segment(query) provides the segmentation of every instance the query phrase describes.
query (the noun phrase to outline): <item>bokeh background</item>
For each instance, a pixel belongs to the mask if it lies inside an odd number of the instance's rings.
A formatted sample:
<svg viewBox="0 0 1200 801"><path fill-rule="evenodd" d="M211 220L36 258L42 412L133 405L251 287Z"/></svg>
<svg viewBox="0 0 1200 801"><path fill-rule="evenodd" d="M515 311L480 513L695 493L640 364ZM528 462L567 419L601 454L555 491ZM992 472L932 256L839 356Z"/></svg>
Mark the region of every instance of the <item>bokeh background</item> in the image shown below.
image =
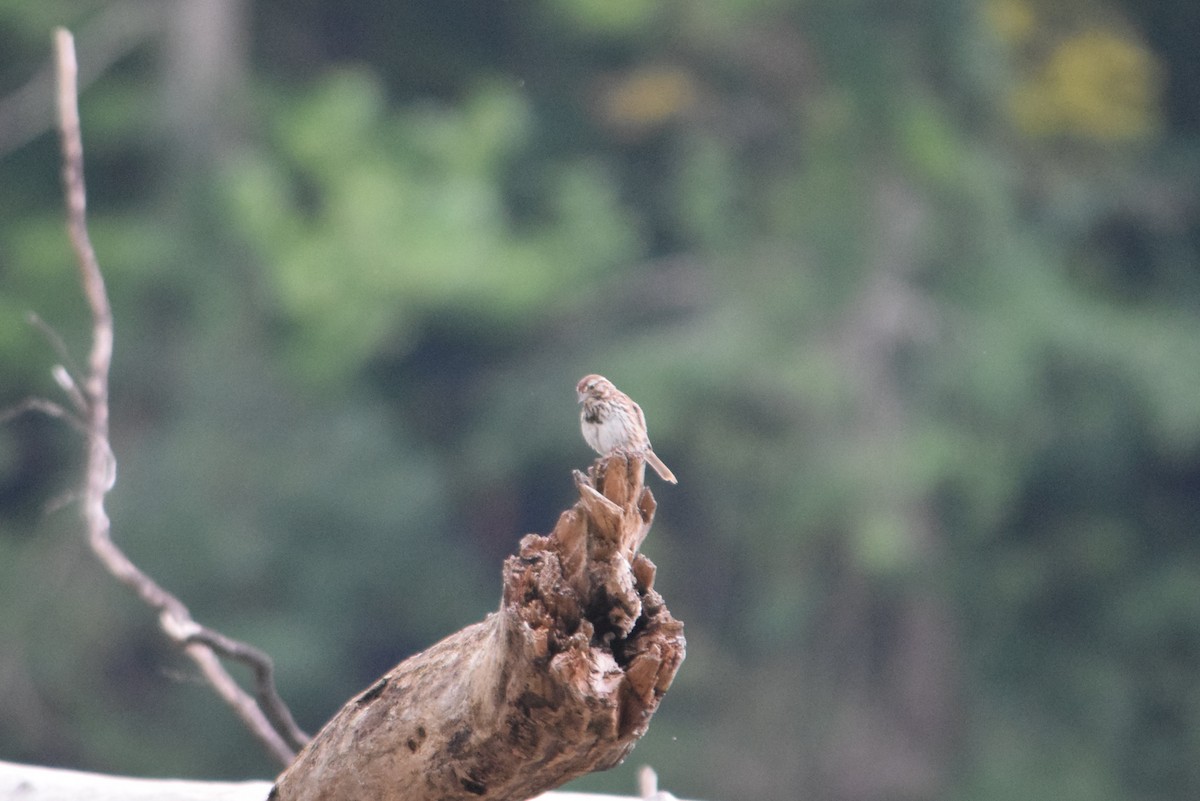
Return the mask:
<svg viewBox="0 0 1200 801"><path fill-rule="evenodd" d="M406 2L391 0L0 0L0 406L34 395L58 397L48 371L60 358L26 316L34 310L84 359L87 322L63 228L48 67L52 26L66 23L78 37L93 232L118 321L112 429L120 476L110 501L116 541L205 621L275 656L282 693L310 731L389 666L496 607L501 562L525 532L548 530L573 496L570 472L593 458L578 434L573 384L585 372L604 372L646 408L656 449L681 478L677 489L652 482L661 506L646 552L659 566L659 587L688 632L688 656L649 733L625 765L574 786L628 793L643 762L677 795L711 799L1162 801L1200 797L1200 13L1195 0L537 0ZM156 631L154 619L88 557L68 492L77 480L82 442L63 423L27 415L0 428L0 758L150 776L271 777L276 768Z"/></svg>

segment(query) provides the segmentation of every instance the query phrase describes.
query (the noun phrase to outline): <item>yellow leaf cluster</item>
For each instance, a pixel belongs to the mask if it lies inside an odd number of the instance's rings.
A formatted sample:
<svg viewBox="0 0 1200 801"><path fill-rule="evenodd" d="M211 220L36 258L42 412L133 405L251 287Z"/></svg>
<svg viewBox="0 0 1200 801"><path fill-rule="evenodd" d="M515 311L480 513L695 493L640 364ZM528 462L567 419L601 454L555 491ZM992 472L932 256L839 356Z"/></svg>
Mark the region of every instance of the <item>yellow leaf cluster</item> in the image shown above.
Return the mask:
<svg viewBox="0 0 1200 801"><path fill-rule="evenodd" d="M1141 140L1153 134L1159 126L1163 69L1153 53L1117 22L1069 25L1069 32L1058 34L1030 0L992 0L987 6L987 22L1007 48L1018 80L1009 95L1009 108L1016 126L1028 135L1047 137L1072 137L1111 142Z"/></svg>

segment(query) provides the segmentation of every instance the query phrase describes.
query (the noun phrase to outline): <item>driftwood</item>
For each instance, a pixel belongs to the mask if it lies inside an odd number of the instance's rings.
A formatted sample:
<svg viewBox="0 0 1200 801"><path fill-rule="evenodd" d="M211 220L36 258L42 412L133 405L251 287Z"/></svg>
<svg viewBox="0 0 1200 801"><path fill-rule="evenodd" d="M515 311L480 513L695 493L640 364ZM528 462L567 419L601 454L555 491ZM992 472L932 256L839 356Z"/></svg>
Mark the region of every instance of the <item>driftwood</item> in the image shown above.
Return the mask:
<svg viewBox="0 0 1200 801"><path fill-rule="evenodd" d="M268 781L243 781L239 782L138 778L17 764L0 761L0 801L266 801L273 784ZM536 797L533 801L682 801L669 794L657 791L656 778L651 770L643 768L639 780L643 779L648 771L652 779L648 785L644 782L639 796L621 796L561 791L551 791Z"/></svg>
<svg viewBox="0 0 1200 801"><path fill-rule="evenodd" d="M686 654L683 630L653 588L655 566L637 551L652 524L656 503L643 482L644 464L639 456L615 455L597 461L587 476L575 472L579 501L562 514L550 536L527 535L505 563L501 609L400 664L344 706L309 743L276 782L270 797L276 801L415 800L523 801L575 777L619 764L646 730L650 719Z"/></svg>

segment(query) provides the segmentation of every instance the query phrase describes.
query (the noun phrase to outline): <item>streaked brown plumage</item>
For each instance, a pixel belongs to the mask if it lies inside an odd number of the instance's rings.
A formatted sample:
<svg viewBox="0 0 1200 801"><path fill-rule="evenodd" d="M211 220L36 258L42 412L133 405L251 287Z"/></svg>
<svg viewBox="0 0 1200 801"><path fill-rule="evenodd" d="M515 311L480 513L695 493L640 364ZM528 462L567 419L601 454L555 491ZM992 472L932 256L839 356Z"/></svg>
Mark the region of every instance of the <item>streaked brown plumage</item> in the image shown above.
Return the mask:
<svg viewBox="0 0 1200 801"><path fill-rule="evenodd" d="M648 437L644 413L637 403L601 375L591 374L582 378L576 386L578 401L581 405L581 430L586 443L603 456L623 452L641 455L662 479L671 483L677 483L676 477L654 452Z"/></svg>

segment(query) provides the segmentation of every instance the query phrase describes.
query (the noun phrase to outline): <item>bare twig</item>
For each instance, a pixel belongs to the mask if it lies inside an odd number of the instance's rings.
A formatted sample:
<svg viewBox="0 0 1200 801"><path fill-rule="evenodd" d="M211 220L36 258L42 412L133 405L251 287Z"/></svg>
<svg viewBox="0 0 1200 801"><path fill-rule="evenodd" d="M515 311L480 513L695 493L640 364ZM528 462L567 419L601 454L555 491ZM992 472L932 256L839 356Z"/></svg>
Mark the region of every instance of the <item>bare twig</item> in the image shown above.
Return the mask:
<svg viewBox="0 0 1200 801"><path fill-rule="evenodd" d="M657 779L657 774L649 765L645 765L639 768L637 776L639 792L640 798L644 801L650 801L658 794Z"/></svg>
<svg viewBox="0 0 1200 801"><path fill-rule="evenodd" d="M74 362L67 346L61 335L35 312L29 311L27 315L27 320L30 325L39 331L54 350L64 369L72 376L78 376L81 372Z"/></svg>
<svg viewBox="0 0 1200 801"><path fill-rule="evenodd" d="M55 381L70 400L78 413L85 414L88 407L88 403L81 389L79 383L71 372L64 365L60 364L52 368L52 376Z"/></svg>
<svg viewBox="0 0 1200 801"><path fill-rule="evenodd" d="M642 801L676 801L676 797L668 792L659 790L657 773L649 766L642 766L638 772L639 795Z"/></svg>
<svg viewBox="0 0 1200 801"><path fill-rule="evenodd" d="M217 631L195 623L195 628L186 638L187 642L203 643L223 657L243 663L254 672L257 703L269 720L276 732L282 735L291 747L298 752L311 739L296 723L288 708L275 690L273 661L267 653L251 645L232 639Z"/></svg>
<svg viewBox="0 0 1200 801"><path fill-rule="evenodd" d="M82 433L86 433L86 424L80 419L61 405L47 399L36 397L31 397L0 411L0 425L27 413L36 412L51 417L63 419Z"/></svg>
<svg viewBox="0 0 1200 801"><path fill-rule="evenodd" d="M59 28L55 33L58 120L62 144L64 194L66 199L68 233L79 265L81 282L91 312L93 340L79 397L87 435L87 455L82 503L89 546L109 573L136 592L146 604L159 611L161 629L191 658L214 689L269 752L284 765L290 763L298 749L308 738L295 724L273 687L271 661L259 650L217 634L195 623L185 605L144 573L112 542L104 498L115 480L115 461L108 440L108 378L113 348L113 319L101 271L87 230L83 154L77 95L77 68L73 38L68 30ZM219 660L217 652L251 665L256 673L261 706L234 681ZM64 370L59 379L69 394L74 382Z"/></svg>

